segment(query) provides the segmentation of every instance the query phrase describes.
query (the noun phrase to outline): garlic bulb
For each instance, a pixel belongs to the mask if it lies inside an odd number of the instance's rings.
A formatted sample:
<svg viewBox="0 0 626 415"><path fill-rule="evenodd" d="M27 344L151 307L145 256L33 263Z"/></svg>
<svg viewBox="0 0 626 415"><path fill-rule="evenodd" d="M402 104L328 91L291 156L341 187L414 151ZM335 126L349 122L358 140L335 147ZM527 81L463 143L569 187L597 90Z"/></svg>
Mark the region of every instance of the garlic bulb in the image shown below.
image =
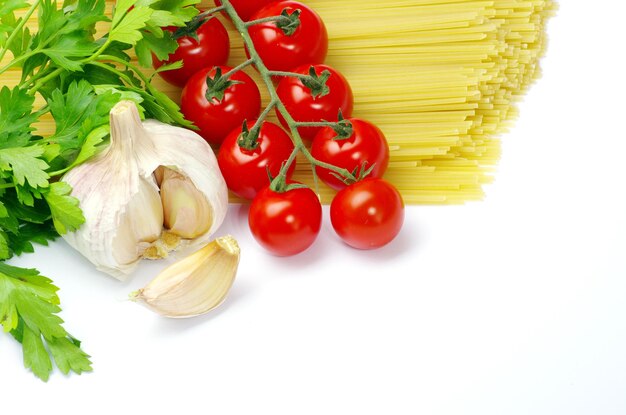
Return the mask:
<svg viewBox="0 0 626 415"><path fill-rule="evenodd" d="M159 314L167 317L180 318L191 317L206 313L220 305L226 297L235 279L240 256L240 249L235 239L230 236L225 236L214 240L190 256L169 266L144 288L129 294L131 300L140 302Z"/></svg>
<svg viewBox="0 0 626 415"><path fill-rule="evenodd" d="M72 195L78 199L86 221L76 232L64 234L63 238L101 270L119 279L123 279L132 272L142 257L153 258L166 257L169 251L186 246L192 247L206 242L221 224L225 216L228 203L227 188L211 148L199 135L186 129L175 127L152 120L141 122L135 103L123 100L112 109L110 115L111 137L109 148L91 160L74 168L62 178L73 187Z"/></svg>

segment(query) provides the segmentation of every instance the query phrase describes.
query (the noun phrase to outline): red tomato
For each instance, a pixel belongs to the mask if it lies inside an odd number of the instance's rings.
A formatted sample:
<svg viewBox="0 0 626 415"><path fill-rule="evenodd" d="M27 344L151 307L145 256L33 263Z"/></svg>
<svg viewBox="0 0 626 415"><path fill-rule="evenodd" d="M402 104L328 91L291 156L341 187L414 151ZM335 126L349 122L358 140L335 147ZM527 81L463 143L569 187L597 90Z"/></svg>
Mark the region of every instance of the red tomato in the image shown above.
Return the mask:
<svg viewBox="0 0 626 415"><path fill-rule="evenodd" d="M261 8L266 5L276 0L230 0L230 2L241 19L245 21L248 21L252 15L254 13ZM220 0L215 1L216 6L220 6L222 4Z"/></svg>
<svg viewBox="0 0 626 415"><path fill-rule="evenodd" d="M290 15L296 10L300 10L300 24L292 35L288 35L278 26L276 22L272 22L254 25L248 29L255 48L267 68L271 70L282 71L288 71L304 64L319 64L324 62L328 49L328 37L326 27L318 14L309 7L299 2L293 1L281 1L272 3L264 7L252 16L252 20L281 15L282 11L286 9Z"/></svg>
<svg viewBox="0 0 626 415"><path fill-rule="evenodd" d="M323 128L316 136L312 143L311 153L316 159L350 171L373 168L368 177L381 178L386 170L389 159L389 148L383 132L376 126L366 121L355 118L349 118L353 128L353 133L348 139L335 139L337 133L330 127ZM348 186L332 174L331 171L320 167L316 167L316 172L321 180L334 189L340 190Z"/></svg>
<svg viewBox="0 0 626 415"><path fill-rule="evenodd" d="M267 169L274 178L278 175L283 162L287 160L293 151L294 146L290 138L281 127L270 122L263 122L257 141L258 145L255 149L247 149L240 146L238 142L242 132L241 127L234 130L228 135L222 144L217 157L220 169L230 190L242 198L251 199L263 188L270 184ZM288 168L287 179L291 178L296 165L295 161ZM252 129L256 121L252 120L247 122L248 129Z"/></svg>
<svg viewBox="0 0 626 415"><path fill-rule="evenodd" d="M330 92L323 96L313 97L311 90L304 85L300 79L292 77L284 77L277 86L277 94L295 121L304 122L337 121L340 109L345 118L351 117L353 106L353 94L349 83L341 73L326 65L313 65L318 76L326 69L332 74L326 83ZM312 140L321 128L315 127L300 127L298 130L303 139ZM311 64L296 68L293 72L308 75ZM289 128L282 115L277 114L284 128Z"/></svg>
<svg viewBox="0 0 626 415"><path fill-rule="evenodd" d="M317 195L309 188L299 188L280 193L274 192L268 186L258 193L251 203L249 214L249 225L254 237L265 249L278 256L291 256L299 253L311 246L317 237L321 228L322 214L322 208Z"/></svg>
<svg viewBox="0 0 626 415"><path fill-rule="evenodd" d="M360 249L372 249L381 247L392 241L400 231L404 220L404 204L401 196L395 187L385 180L376 178L368 178L349 186L338 193L331 202L330 213L332 226L344 242L353 247Z"/></svg>
<svg viewBox="0 0 626 415"><path fill-rule="evenodd" d="M261 109L261 98L259 90L255 82L244 71L239 71L231 76L229 80L240 82L228 86L224 91L224 95L222 99L213 98L209 101L206 96L207 90L207 77L215 78L217 68L224 74L233 68L224 66L202 69L193 76L183 88L181 100L181 110L187 120L192 121L199 129L199 134L211 144L219 145L230 132L241 125L245 119L257 119Z"/></svg>
<svg viewBox="0 0 626 415"><path fill-rule="evenodd" d="M228 33L218 18L211 17L195 31L197 40L188 34L181 34L176 40L179 46L177 50L164 61L160 61L153 54L153 65L156 70L163 65L182 60L184 64L182 68L158 73L162 78L169 83L182 88L191 77L201 69L226 64L228 60L230 51L230 45ZM177 32L183 32L182 28L172 27L163 28L173 33L175 37ZM188 28L193 34L194 30L191 22Z"/></svg>

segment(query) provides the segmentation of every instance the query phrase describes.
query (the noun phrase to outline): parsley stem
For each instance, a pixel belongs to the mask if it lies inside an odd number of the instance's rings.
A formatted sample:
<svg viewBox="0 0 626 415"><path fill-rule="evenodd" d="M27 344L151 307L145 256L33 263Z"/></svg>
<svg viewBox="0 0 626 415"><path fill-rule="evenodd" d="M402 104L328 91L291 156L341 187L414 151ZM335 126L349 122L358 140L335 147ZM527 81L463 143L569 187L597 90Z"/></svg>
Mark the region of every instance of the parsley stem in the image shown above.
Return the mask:
<svg viewBox="0 0 626 415"><path fill-rule="evenodd" d="M18 35L22 33L21 30L26 23L34 12L38 7L42 0L35 0L31 6L13 30L11 34L4 44L5 46L1 49L0 54L0 60L2 60L8 50L9 47L12 42Z"/></svg>
<svg viewBox="0 0 626 415"><path fill-rule="evenodd" d="M15 184L11 183L4 183L0 184L0 189L4 189L13 188L15 187Z"/></svg>
<svg viewBox="0 0 626 415"><path fill-rule="evenodd" d="M121 58L115 56L109 55L102 55L99 57L103 60L118 63L127 67L137 74L143 82L148 86L150 85L150 79L145 75L141 69L127 61Z"/></svg>
<svg viewBox="0 0 626 415"><path fill-rule="evenodd" d="M110 65L97 61L92 61L94 62L89 62L87 65L97 66L98 67L113 73L118 76L126 82L129 86L133 85L131 78L127 75Z"/></svg>
<svg viewBox="0 0 626 415"><path fill-rule="evenodd" d="M29 95L33 95L43 86L48 82L53 79L55 78L64 71L64 69L59 67L47 75L42 78L39 79L34 85L34 86L29 89L28 92Z"/></svg>

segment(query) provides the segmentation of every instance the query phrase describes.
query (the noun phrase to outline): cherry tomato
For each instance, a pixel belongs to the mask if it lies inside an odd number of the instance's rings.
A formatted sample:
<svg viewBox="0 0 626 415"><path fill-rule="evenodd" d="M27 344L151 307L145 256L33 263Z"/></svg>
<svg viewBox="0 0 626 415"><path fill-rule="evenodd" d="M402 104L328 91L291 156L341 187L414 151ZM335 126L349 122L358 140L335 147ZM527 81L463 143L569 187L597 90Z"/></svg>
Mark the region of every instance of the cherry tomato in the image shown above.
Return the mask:
<svg viewBox="0 0 626 415"><path fill-rule="evenodd" d="M297 188L281 193L276 192L267 187L258 193L251 203L249 214L249 225L253 235L259 244L276 256L291 256L299 253L311 246L317 237L321 228L322 214L322 208L317 195L309 188Z"/></svg>
<svg viewBox="0 0 626 415"><path fill-rule="evenodd" d="M363 249L372 249L381 247L392 241L400 231L404 220L404 204L401 196L395 187L385 180L376 178L366 178L342 190L336 195L331 203L330 212L332 226L343 241L354 248Z"/></svg>
<svg viewBox="0 0 626 415"><path fill-rule="evenodd" d="M284 130L279 126L270 122L263 122L257 140L257 148L249 149L240 146L239 141L242 131L241 127L234 130L228 135L222 144L217 157L220 169L230 190L242 198L251 199L263 188L270 184L267 169L274 178L278 175L282 165L289 157L294 150L294 146L290 138ZM291 179L296 163L290 165L287 174L287 179ZM248 130L253 128L255 120L246 122Z"/></svg>
<svg viewBox="0 0 626 415"><path fill-rule="evenodd" d="M218 67L222 74L226 74L231 68L224 65L212 68L205 68L196 73L188 82L182 91L181 104L181 110L187 120L192 121L199 129L199 134L211 144L219 145L230 132L236 128L241 126L244 120L257 118L261 109L261 98L259 90L255 82L244 71L238 71L230 77L230 81L236 81L240 83L234 83L226 87L223 98L219 100L214 97L207 101L207 77L215 78Z"/></svg>
<svg viewBox="0 0 626 415"><path fill-rule="evenodd" d="M328 65L313 65L318 76L328 69L331 74L325 85L329 88L329 93L323 96L314 97L310 89L304 85L300 79L293 77L284 77L277 86L277 94L295 121L304 122L337 121L340 109L345 118L351 117L353 106L353 95L350 85L343 75ZM300 127L298 130L303 139L312 140L321 128L317 127ZM311 65L304 65L297 68L292 72L308 75ZM282 115L277 114L284 128L289 128Z"/></svg>
<svg viewBox="0 0 626 415"><path fill-rule="evenodd" d="M312 143L311 154L318 160L346 169L351 172L357 170L373 168L367 177L381 178L386 170L389 159L389 148L383 132L373 124L357 118L349 118L354 133L347 139L335 139L337 133L330 127L326 127L319 131ZM316 167L316 173L324 183L337 190L341 190L347 186L344 182L340 180L327 169Z"/></svg>
<svg viewBox="0 0 626 415"><path fill-rule="evenodd" d="M164 29L173 33L179 46L175 52L169 55L167 60L161 61L153 54L153 65L156 70L163 65L182 60L183 68L160 72L159 75L166 81L171 84L182 88L191 77L201 69L226 64L228 60L230 51L230 45L228 33L220 21L213 16L204 22L192 20L186 28L168 27ZM197 36L197 40L192 36L193 32ZM202 25L196 28L198 24Z"/></svg>
<svg viewBox="0 0 626 415"><path fill-rule="evenodd" d="M254 13L261 8L266 5L276 0L230 0L230 2L241 19L245 21L248 21L252 15ZM216 6L221 6L221 0L216 0L215 2Z"/></svg>
<svg viewBox="0 0 626 415"><path fill-rule="evenodd" d="M305 64L319 64L324 62L328 49L328 37L326 27L318 14L309 7L297 1L282 1L272 3L262 8L250 18L254 20L280 15L285 8L290 15L297 10L301 10L299 25L292 34L288 35L275 22L271 22L250 26L249 32L255 48L267 68L271 70L282 71L288 71Z"/></svg>

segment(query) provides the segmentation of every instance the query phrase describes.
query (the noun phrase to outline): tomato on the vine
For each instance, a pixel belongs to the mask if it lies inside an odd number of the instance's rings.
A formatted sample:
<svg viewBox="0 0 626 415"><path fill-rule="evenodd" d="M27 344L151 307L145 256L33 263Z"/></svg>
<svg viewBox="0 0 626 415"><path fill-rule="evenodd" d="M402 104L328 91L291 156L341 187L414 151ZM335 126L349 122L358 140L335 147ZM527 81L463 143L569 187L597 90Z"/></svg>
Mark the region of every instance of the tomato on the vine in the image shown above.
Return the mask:
<svg viewBox="0 0 626 415"><path fill-rule="evenodd" d="M341 73L327 65L313 65L315 74L322 79L324 71L328 71L330 75L326 81L326 87L322 93L317 95L297 77L284 77L277 86L277 94L294 120L300 122L337 121L340 110L344 117L350 117L353 109L353 94L349 83ZM300 127L298 130L303 139L312 140L321 128L317 127ZM294 73L305 75L309 74L311 65L303 65L293 70ZM282 115L277 114L284 128L289 127Z"/></svg>
<svg viewBox="0 0 626 415"><path fill-rule="evenodd" d="M254 20L278 16L286 9L288 15L299 18L299 24L293 31L293 23L269 22L250 26L249 33L255 49L269 70L282 71L288 71L305 64L320 64L324 62L328 49L328 37L326 28L322 20L314 10L302 3L295 1L278 1L265 6L253 15L250 20ZM298 9L300 13L298 17L297 13Z"/></svg>
<svg viewBox="0 0 626 415"><path fill-rule="evenodd" d="M385 172L389 162L389 148L383 132L375 125L367 121L355 118L348 119L352 127L352 135L347 138L337 137L337 133L332 127L326 127L319 131L312 142L311 153L316 159L348 170L356 175L365 171L370 170L367 177L381 178ZM334 175L330 170L316 166L316 173L324 183L337 190L341 190L347 186L344 182Z"/></svg>
<svg viewBox="0 0 626 415"><path fill-rule="evenodd" d="M213 68L205 68L196 73L187 83L182 91L181 102L181 110L186 119L193 122L199 129L199 134L211 144L219 145L230 132L243 124L243 120L256 119L261 111L261 97L258 87L251 77L242 71L237 71L227 79L223 76L233 68L225 66L218 66Z"/></svg>
<svg viewBox="0 0 626 415"><path fill-rule="evenodd" d="M153 53L153 65L156 70L164 65L183 60L183 68L164 71L158 74L169 83L182 88L191 77L201 69L226 64L228 60L230 51L230 45L228 33L221 22L216 18L212 16L205 17L197 16L185 27L167 27L163 29L171 32L179 46L174 53L170 54L167 60L161 61Z"/></svg>
<svg viewBox="0 0 626 415"><path fill-rule="evenodd" d="M322 214L322 208L318 196L309 188L297 188L282 192L275 192L270 187L266 187L258 193L251 203L249 214L249 225L254 237L265 249L278 256L289 256L297 254L305 250L313 244L317 237L321 228Z"/></svg>
<svg viewBox="0 0 626 415"><path fill-rule="evenodd" d="M279 126L270 122L263 122L256 139L253 143L242 142L242 127L233 130L222 143L217 158L221 172L230 190L242 198L251 199L262 189L270 184L268 173L274 178L278 175L283 164L289 157L294 150L294 146L288 134ZM296 165L295 160L289 167L286 178L290 180ZM247 121L247 129L251 130L255 124L255 120Z"/></svg>
<svg viewBox="0 0 626 415"><path fill-rule="evenodd" d="M366 178L347 187L336 194L331 204L330 210L331 222L334 229L344 242L353 247L360 249L372 249L381 247L389 243L398 235L404 220L404 205L401 195L393 185L383 179L373 178Z"/></svg>
<svg viewBox="0 0 626 415"><path fill-rule="evenodd" d="M247 22L254 13L264 6L275 1L276 0L230 0L230 2L241 19ZM215 1L216 6L221 6L222 4L220 0Z"/></svg>

